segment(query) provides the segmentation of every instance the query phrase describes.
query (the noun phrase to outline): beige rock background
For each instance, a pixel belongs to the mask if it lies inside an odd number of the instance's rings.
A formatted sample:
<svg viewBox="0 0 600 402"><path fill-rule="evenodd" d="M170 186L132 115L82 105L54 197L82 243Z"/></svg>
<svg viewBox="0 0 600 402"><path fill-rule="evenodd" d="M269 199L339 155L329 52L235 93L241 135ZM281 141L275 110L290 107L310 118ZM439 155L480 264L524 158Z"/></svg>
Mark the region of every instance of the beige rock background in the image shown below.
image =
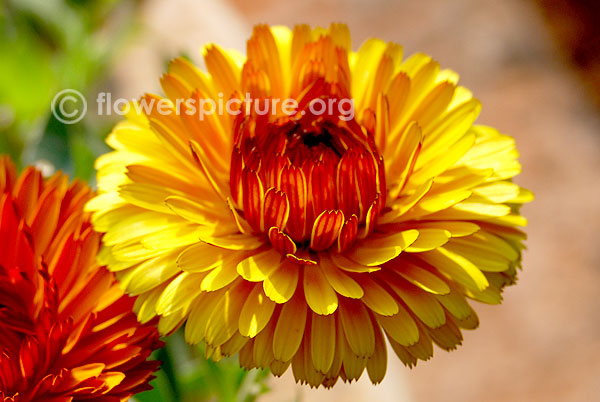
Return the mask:
<svg viewBox="0 0 600 402"><path fill-rule="evenodd" d="M535 3L524 1L431 0L425 1L360 0L296 1L269 0L191 1L147 1L142 18L141 33L120 59L111 82L118 96L133 98L147 91L159 91L158 80L169 58L184 52L200 64L199 46L209 41L242 50L254 23L328 25L332 21L346 22L352 31L354 48L370 35L403 44L406 55L420 50L434 56L442 65L461 73L461 81L484 103L479 123L492 125L516 138L524 171L515 181L535 192L537 199L522 211L530 219L528 247L518 285L506 290L502 306L476 305L481 321L480 329L465 334L464 345L450 354L437 349L434 358L409 371L392 356L385 381L377 387L370 386L366 374L356 386L337 385L333 391L316 391L294 385L291 373L271 383L274 391L262 401L469 401L600 401L600 118L587 92L558 49Z"/></svg>

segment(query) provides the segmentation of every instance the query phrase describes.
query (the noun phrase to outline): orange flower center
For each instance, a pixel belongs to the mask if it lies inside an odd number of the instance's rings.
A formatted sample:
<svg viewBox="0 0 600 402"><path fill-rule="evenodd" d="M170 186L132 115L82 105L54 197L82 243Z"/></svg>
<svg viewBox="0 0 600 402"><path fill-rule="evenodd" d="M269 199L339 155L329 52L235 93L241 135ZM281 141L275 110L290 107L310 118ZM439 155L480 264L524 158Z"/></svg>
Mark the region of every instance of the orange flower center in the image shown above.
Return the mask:
<svg viewBox="0 0 600 402"><path fill-rule="evenodd" d="M375 222L385 204L385 182L383 160L376 150L372 134L363 129L354 119L346 121L332 115L314 115L307 109L292 116L277 117L262 115L239 116L235 128L235 144L231 160L230 187L238 212L248 223L254 232L265 234L275 248L285 254L294 254L296 250L323 251L335 246L340 252L350 247L357 238L366 237L372 230Z"/></svg>

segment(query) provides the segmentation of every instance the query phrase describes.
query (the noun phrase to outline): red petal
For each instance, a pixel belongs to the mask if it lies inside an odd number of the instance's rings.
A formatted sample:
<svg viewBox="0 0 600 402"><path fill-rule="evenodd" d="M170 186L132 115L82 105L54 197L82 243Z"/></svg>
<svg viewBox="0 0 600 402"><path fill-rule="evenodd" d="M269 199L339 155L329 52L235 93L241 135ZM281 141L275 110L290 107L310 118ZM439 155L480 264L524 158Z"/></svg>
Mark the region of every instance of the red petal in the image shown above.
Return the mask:
<svg viewBox="0 0 600 402"><path fill-rule="evenodd" d="M279 181L279 190L285 192L289 201L290 209L289 219L286 226L286 230L292 239L299 242L303 241L306 236L306 211L307 189L306 179L301 169L292 165L282 169Z"/></svg>
<svg viewBox="0 0 600 402"><path fill-rule="evenodd" d="M310 248L316 251L320 251L328 249L335 241L337 239L344 224L344 213L338 210L336 211L323 211L315 220L312 231Z"/></svg>
<svg viewBox="0 0 600 402"><path fill-rule="evenodd" d="M287 222L289 217L290 207L287 197L285 193L274 188L270 188L265 195L264 208L264 221L265 228L277 227L281 229L285 228Z"/></svg>
<svg viewBox="0 0 600 402"><path fill-rule="evenodd" d="M263 203L264 201L264 193L263 186L256 172L252 171L247 168L243 170L243 178L242 182L243 190L243 204L244 216L252 228L257 231L264 231Z"/></svg>
<svg viewBox="0 0 600 402"><path fill-rule="evenodd" d="M353 244L357 237L358 227L358 220L356 215L352 215L344 224L340 232L338 239L338 252L342 252L346 250Z"/></svg>
<svg viewBox="0 0 600 402"><path fill-rule="evenodd" d="M293 254L296 252L297 248L295 244L290 237L281 231L276 227L271 227L269 231L269 239L273 247L280 252L285 255L289 254Z"/></svg>
<svg viewBox="0 0 600 402"><path fill-rule="evenodd" d="M239 208L242 203L242 197L243 191L241 187L241 181L243 166L243 159L241 153L239 149L234 149L232 153L231 159L230 176L230 189L232 196L233 200Z"/></svg>
<svg viewBox="0 0 600 402"><path fill-rule="evenodd" d="M324 160L316 162L312 167L309 177L309 198L312 204L314 216L318 216L322 212L326 210L332 210L337 208L336 201L336 193L335 178L336 176L335 161L330 160L330 158L324 158Z"/></svg>

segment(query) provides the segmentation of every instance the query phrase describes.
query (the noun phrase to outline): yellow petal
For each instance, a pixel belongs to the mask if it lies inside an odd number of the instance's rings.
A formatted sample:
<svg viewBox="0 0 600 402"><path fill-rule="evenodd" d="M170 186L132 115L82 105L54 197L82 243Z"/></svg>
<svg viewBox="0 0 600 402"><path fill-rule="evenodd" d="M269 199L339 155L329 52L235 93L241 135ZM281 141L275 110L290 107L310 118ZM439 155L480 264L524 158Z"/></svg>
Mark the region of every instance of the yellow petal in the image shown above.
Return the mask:
<svg viewBox="0 0 600 402"><path fill-rule="evenodd" d="M389 178L388 188L390 193L388 197L397 198L406 181L407 175L415 159L418 155L419 146L421 143L422 135L420 126L415 122L411 122L404 131L403 134L394 136L395 133L390 134L389 145L384 155L386 166L386 178ZM399 135L399 140L395 139Z"/></svg>
<svg viewBox="0 0 600 402"><path fill-rule="evenodd" d="M409 119L411 121L418 121L422 127L427 127L446 110L453 97L456 86L455 84L447 81L439 83L427 93L427 94L419 104Z"/></svg>
<svg viewBox="0 0 600 402"><path fill-rule="evenodd" d="M429 334L435 343L441 348L447 351L452 351L450 350L456 349L456 346L461 344L463 338L459 328L452 321L448 321L445 325L437 329L430 331Z"/></svg>
<svg viewBox="0 0 600 402"><path fill-rule="evenodd" d="M418 229L419 235L416 241L406 248L406 252L421 252L431 250L441 246L447 243L451 236L451 234L449 231L442 229Z"/></svg>
<svg viewBox="0 0 600 402"><path fill-rule="evenodd" d="M281 265L280 268L271 273L263 282L263 289L266 295L273 301L280 304L288 301L293 295L297 286L299 273L300 269L298 265L287 260L284 260Z"/></svg>
<svg viewBox="0 0 600 402"><path fill-rule="evenodd" d="M503 203L515 198L519 195L520 190L519 186L511 182L505 181L496 182L490 183L484 186L480 186L473 190L475 194L495 203Z"/></svg>
<svg viewBox="0 0 600 402"><path fill-rule="evenodd" d="M257 236L242 234L230 234L232 235L218 236L207 236L201 235L199 239L209 244L231 250L254 250L261 246L263 243Z"/></svg>
<svg viewBox="0 0 600 402"><path fill-rule="evenodd" d="M475 135L471 133L468 133L461 138L455 143L447 148L436 157L435 162L425 165L414 172L410 179L411 182L416 183L423 183L432 178L438 175L446 170L462 158L473 145L475 142Z"/></svg>
<svg viewBox="0 0 600 402"><path fill-rule="evenodd" d="M498 217L506 215L510 213L511 211L509 206L502 204L496 204L480 202L472 202L466 201L455 205L454 207L457 211L465 213L469 213L474 215L489 216Z"/></svg>
<svg viewBox="0 0 600 402"><path fill-rule="evenodd" d="M519 252L511 244L501 237L486 230L481 230L472 236L454 240L458 244L463 244L480 249L482 253L496 253L501 255L512 261L519 259Z"/></svg>
<svg viewBox="0 0 600 402"><path fill-rule="evenodd" d="M245 302L239 317L239 331L243 336L254 337L260 332L261 332L269 321L275 308L275 303L269 299L267 297L264 293L261 284L256 284Z"/></svg>
<svg viewBox="0 0 600 402"><path fill-rule="evenodd" d="M167 316L161 316L158 325L158 330L161 335L169 335L175 331L178 327L182 325L184 321L187 317L187 311L179 310Z"/></svg>
<svg viewBox="0 0 600 402"><path fill-rule="evenodd" d="M304 356L304 363L305 373L308 384L313 386L317 386L321 384L324 378L324 374L318 370L316 368L312 359L312 349L311 342L312 336L305 336L302 349Z"/></svg>
<svg viewBox="0 0 600 402"><path fill-rule="evenodd" d="M398 358L407 366L411 368L415 366L417 362L417 358L412 355L412 354L408 352L407 348L398 343L388 336L388 341Z"/></svg>
<svg viewBox="0 0 600 402"><path fill-rule="evenodd" d="M373 384L377 384L381 382L385 376L387 365L387 350L384 338L381 329L378 325L373 325L375 332L375 350L373 355L367 360L367 370L369 378Z"/></svg>
<svg viewBox="0 0 600 402"><path fill-rule="evenodd" d="M121 372L103 372L99 377L98 375L98 380L103 382L103 386L106 391L111 390L122 382L125 378L125 374Z"/></svg>
<svg viewBox="0 0 600 402"><path fill-rule="evenodd" d="M194 301L194 299L201 293L200 285L206 274L204 273L193 273L193 274L184 272L180 274L170 282L160 296L156 305L156 312L161 315L168 315L176 311L184 308Z"/></svg>
<svg viewBox="0 0 600 402"><path fill-rule="evenodd" d="M432 194L432 191L424 197L413 210L408 213L407 216L403 216L404 220L408 219L412 219L434 213L435 212L443 210L469 198L472 193L470 190L458 190L441 193L442 194Z"/></svg>
<svg viewBox="0 0 600 402"><path fill-rule="evenodd" d="M223 288L231 283L239 277L238 273L233 264L222 264L208 273L201 283L200 287L202 291L212 292Z"/></svg>
<svg viewBox="0 0 600 402"><path fill-rule="evenodd" d="M272 248L251 256L243 260L237 264L237 272L245 279L249 281L256 282L262 281L280 266L282 258L280 253Z"/></svg>
<svg viewBox="0 0 600 402"><path fill-rule="evenodd" d="M224 93L224 97L228 99L234 91L240 88L239 78L241 74L239 68L227 52L216 45L212 44L203 48L203 54L207 69L210 74L217 89Z"/></svg>
<svg viewBox="0 0 600 402"><path fill-rule="evenodd" d="M526 203L530 202L534 200L534 194L530 191L526 189L522 188L520 188L518 194L514 197L509 200L507 200L507 202L512 203Z"/></svg>
<svg viewBox="0 0 600 402"><path fill-rule="evenodd" d="M207 92L210 90L208 80L206 73L198 69L191 63L183 57L177 57L170 61L168 68L170 73L180 77L190 88L200 88L203 92Z"/></svg>
<svg viewBox="0 0 600 402"><path fill-rule="evenodd" d="M165 189L164 187L151 184L141 183L128 183L120 186L119 195L125 200L131 204L144 209L167 214L172 213L171 211L164 202L167 197L174 195L174 190Z"/></svg>
<svg viewBox="0 0 600 402"><path fill-rule="evenodd" d="M123 281L122 284L127 286L128 294L137 295L146 292L154 288L168 280L180 272L174 260L174 255L170 253L165 255L153 258L145 261L128 273L128 278L125 284Z"/></svg>
<svg viewBox="0 0 600 402"><path fill-rule="evenodd" d="M179 268L187 272L203 272L208 271L222 264L225 259L235 252L232 253L231 251L204 243L197 243L188 247L181 252L177 258L177 264Z"/></svg>
<svg viewBox="0 0 600 402"><path fill-rule="evenodd" d="M335 292L318 266L305 266L303 270L304 280L304 290L306 301L309 306L315 313L325 315L332 314L338 308L338 298Z"/></svg>
<svg viewBox="0 0 600 402"><path fill-rule="evenodd" d="M146 211L133 207L121 208L110 212L94 222L102 228L106 225L107 232L103 238L104 245L113 245L122 243L164 230L173 226L177 227L183 224L181 218L165 214L161 214L151 211Z"/></svg>
<svg viewBox="0 0 600 402"><path fill-rule="evenodd" d="M403 198L396 200L387 200L392 202L389 206L393 209L392 210L382 215L379 221L381 223L389 223L402 220L404 214L416 205L421 199L425 197L432 187L433 181L430 180L420 185L409 195Z"/></svg>
<svg viewBox="0 0 600 402"><path fill-rule="evenodd" d="M289 361L296 353L303 338L307 315L307 306L301 295L297 295L288 302L283 305L275 330L273 341L273 351L275 359L281 361Z"/></svg>
<svg viewBox="0 0 600 402"><path fill-rule="evenodd" d="M405 309L401 307L398 312L398 313L392 316L387 316L375 315L378 322L384 329L389 336L397 342L404 346L409 346L415 344L419 339L419 330L415 322L408 312Z"/></svg>
<svg viewBox="0 0 600 402"><path fill-rule="evenodd" d="M275 323L270 321L267 326L254 338L253 351L254 362L257 367L262 368L268 367L274 359L273 348L273 342Z"/></svg>
<svg viewBox="0 0 600 402"><path fill-rule="evenodd" d="M418 342L414 345L406 347L407 350L415 357L421 360L427 360L432 357L433 353L433 344L431 339L429 335L421 327Z"/></svg>
<svg viewBox="0 0 600 402"><path fill-rule="evenodd" d="M359 284L342 270L335 266L332 263L328 256L324 255L319 259L319 266L321 269L327 280L336 292L346 297L358 299L362 297L364 293Z"/></svg>
<svg viewBox="0 0 600 402"><path fill-rule="evenodd" d="M376 266L382 264L395 258L405 249L417 239L419 231L415 230L407 230L402 232L389 235L385 235L378 238L371 237L359 244L351 251L347 255L353 260L363 265L372 266Z"/></svg>
<svg viewBox="0 0 600 402"><path fill-rule="evenodd" d="M436 328L442 326L446 321L445 313L443 308L433 296L401 279L392 274L385 275L386 281L417 317L427 325L432 328Z"/></svg>
<svg viewBox="0 0 600 402"><path fill-rule="evenodd" d="M351 92L356 104L356 110L362 110L364 103L368 100L370 93L370 89L373 83L372 77L368 76L377 70L377 66L386 48L386 43L382 40L373 38L364 42L357 53L356 58L352 66L352 81Z"/></svg>
<svg viewBox="0 0 600 402"><path fill-rule="evenodd" d="M330 253L330 257L332 261L337 267L349 272L355 272L359 273L366 272L372 272L379 271L382 267L373 267L360 264L345 257L344 254Z"/></svg>
<svg viewBox="0 0 600 402"><path fill-rule="evenodd" d="M321 315L313 312L312 314L311 327L311 337L310 342L311 348L310 352L315 369L323 373L325 373L331 368L334 358L336 347L335 317L332 315Z"/></svg>
<svg viewBox="0 0 600 402"><path fill-rule="evenodd" d="M437 276L423 268L408 262L403 261L396 272L413 284L426 291L426 292L443 295L449 293L450 289L446 282L445 282Z"/></svg>
<svg viewBox="0 0 600 402"><path fill-rule="evenodd" d="M339 317L350 348L354 354L359 357L369 357L374 353L375 343L374 331L367 311L362 302L357 300L344 298L340 302Z"/></svg>
<svg viewBox="0 0 600 402"><path fill-rule="evenodd" d="M481 109L481 103L476 99L470 99L451 110L447 113L440 116L438 120L427 128L427 132L423 142L423 148L416 166L419 168L429 163L434 163L435 158L443 152L458 139L465 135L471 128L473 123L479 114ZM458 87L455 94L462 92L461 87Z"/></svg>
<svg viewBox="0 0 600 402"><path fill-rule="evenodd" d="M234 334L238 331L238 325L240 312L249 293L251 288L248 284L240 280L238 283L227 290L216 306L212 309L212 313L206 325L206 342L211 345L218 346L224 343Z"/></svg>
<svg viewBox="0 0 600 402"><path fill-rule="evenodd" d="M224 356L231 356L239 352L248 342L249 338L243 336L238 332L231 337L228 341L221 345L221 351Z"/></svg>
<svg viewBox="0 0 600 402"><path fill-rule="evenodd" d="M429 229L441 229L450 232L452 237L461 237L470 235L476 232L480 229L478 225L474 223L470 222L456 221L431 221L427 222L419 222L415 224L415 228L420 229L420 228Z"/></svg>
<svg viewBox="0 0 600 402"><path fill-rule="evenodd" d="M461 255L455 253L440 247L438 249L419 254L419 258L430 264L456 281L471 289L479 291L484 290L489 284L486 278L480 270L472 263Z"/></svg>
<svg viewBox="0 0 600 402"><path fill-rule="evenodd" d="M194 302L190 309L190 313L187 319L184 331L184 334L186 342L193 345L199 343L205 338L208 321L215 308L225 293L211 294L204 293Z"/></svg>
<svg viewBox="0 0 600 402"><path fill-rule="evenodd" d="M395 72L395 76L392 79L387 88L386 95L389 101L390 133L386 142L388 145L384 151L384 160L388 160L390 155L386 152L391 148L389 144L395 144L398 142L395 135L400 133L399 123L403 120L402 115L403 110L406 106L406 101L410 92L410 79L406 73L401 71L399 72Z"/></svg>
<svg viewBox="0 0 600 402"><path fill-rule="evenodd" d="M137 315L140 323L146 323L156 316L156 305L160 296L168 284L163 284L137 297L134 306L134 311Z"/></svg>
<svg viewBox="0 0 600 402"><path fill-rule="evenodd" d="M98 377L103 371L106 365L102 363L92 363L84 365L69 370L69 374L72 376L75 381L82 381Z"/></svg>
<svg viewBox="0 0 600 402"><path fill-rule="evenodd" d="M169 251L161 250L156 250L150 249L145 247L139 243L135 242L127 242L125 243L119 244L110 248L110 253L112 254L112 258L116 259L116 260L125 262L127 261L138 262L161 255Z"/></svg>
<svg viewBox="0 0 600 402"><path fill-rule="evenodd" d="M361 285L364 291L364 295L361 300L369 309L380 315L389 316L396 314L399 308L398 304L392 295L381 285L376 281L368 277L363 277L361 280Z"/></svg>
<svg viewBox="0 0 600 402"><path fill-rule="evenodd" d="M203 225L210 224L214 224L218 222L219 218L222 220L229 215L225 209L221 210L212 205L203 205L200 203L187 197L177 196L169 196L164 201L167 206L177 215L185 220Z"/></svg>
<svg viewBox="0 0 600 402"><path fill-rule="evenodd" d="M508 270L510 267L511 263L508 259L497 253L493 252L486 252L479 248L471 246L470 244L459 243L455 244L449 243L444 247L448 250L464 257L473 263L479 270L490 272L500 272Z"/></svg>
<svg viewBox="0 0 600 402"><path fill-rule="evenodd" d="M183 247L197 242L199 237L204 233L205 228L194 224L185 223L177 226L173 225L163 230L148 234L140 238L141 245L148 249L159 250L171 249Z"/></svg>
<svg viewBox="0 0 600 402"><path fill-rule="evenodd" d="M459 320L463 320L469 317L473 313L472 309L463 295L456 289L452 289L450 293L446 295L435 295L436 299L443 305L446 310Z"/></svg>

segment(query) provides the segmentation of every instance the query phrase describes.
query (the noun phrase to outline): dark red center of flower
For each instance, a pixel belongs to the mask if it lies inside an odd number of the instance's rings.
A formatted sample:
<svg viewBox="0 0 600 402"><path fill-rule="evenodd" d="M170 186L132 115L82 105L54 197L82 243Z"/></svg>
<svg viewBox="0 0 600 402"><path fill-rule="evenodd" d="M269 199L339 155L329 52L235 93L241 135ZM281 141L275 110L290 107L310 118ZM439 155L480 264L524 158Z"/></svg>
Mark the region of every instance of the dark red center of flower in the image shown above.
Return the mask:
<svg viewBox="0 0 600 402"><path fill-rule="evenodd" d="M280 117L270 121L268 116L248 116L238 119L236 127L236 140L232 156L230 185L237 211L248 223L254 232L266 234L275 248L286 254L294 254L296 250L304 248L314 251L323 251L335 246L339 252L351 246L357 238L368 236L385 202L385 182L383 162L377 151L371 136L353 119L346 121L330 116L318 116L297 113L296 117Z"/></svg>

